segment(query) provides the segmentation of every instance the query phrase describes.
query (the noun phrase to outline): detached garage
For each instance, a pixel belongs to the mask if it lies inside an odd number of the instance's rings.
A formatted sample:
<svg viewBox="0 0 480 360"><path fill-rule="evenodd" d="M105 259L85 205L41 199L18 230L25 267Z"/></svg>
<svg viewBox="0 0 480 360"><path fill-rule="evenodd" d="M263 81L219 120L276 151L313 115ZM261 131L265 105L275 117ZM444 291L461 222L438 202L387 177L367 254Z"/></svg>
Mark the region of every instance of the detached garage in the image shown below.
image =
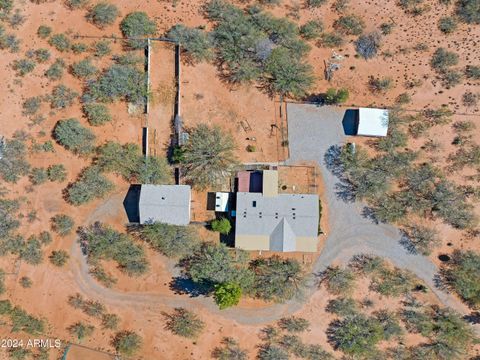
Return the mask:
<svg viewBox="0 0 480 360"><path fill-rule="evenodd" d="M357 129L357 135L362 136L368 136L383 137L387 136L388 130L389 118L389 114L388 110L384 109L368 108L358 108Z"/></svg>

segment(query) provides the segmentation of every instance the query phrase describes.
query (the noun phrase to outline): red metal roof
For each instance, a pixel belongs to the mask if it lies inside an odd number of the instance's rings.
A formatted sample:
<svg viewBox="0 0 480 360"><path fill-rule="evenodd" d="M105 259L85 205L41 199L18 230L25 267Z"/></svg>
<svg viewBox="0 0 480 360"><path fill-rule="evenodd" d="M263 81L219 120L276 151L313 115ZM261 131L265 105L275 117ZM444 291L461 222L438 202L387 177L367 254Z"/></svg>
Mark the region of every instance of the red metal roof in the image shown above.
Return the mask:
<svg viewBox="0 0 480 360"><path fill-rule="evenodd" d="M251 172L247 171L242 171L237 173L238 183L238 192L249 192L250 190L250 176Z"/></svg>

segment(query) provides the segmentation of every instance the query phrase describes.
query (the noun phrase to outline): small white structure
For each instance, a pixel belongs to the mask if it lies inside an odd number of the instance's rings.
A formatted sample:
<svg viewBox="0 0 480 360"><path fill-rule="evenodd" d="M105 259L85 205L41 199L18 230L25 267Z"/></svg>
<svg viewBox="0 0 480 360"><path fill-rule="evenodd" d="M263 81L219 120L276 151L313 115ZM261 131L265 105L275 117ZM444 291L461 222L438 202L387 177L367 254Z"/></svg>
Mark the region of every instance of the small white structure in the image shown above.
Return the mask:
<svg viewBox="0 0 480 360"><path fill-rule="evenodd" d="M139 208L139 216L140 224L147 224L157 222L174 225L188 225L190 221L191 199L191 188L187 185L158 185L142 184L140 189Z"/></svg>
<svg viewBox="0 0 480 360"><path fill-rule="evenodd" d="M215 197L215 211L218 212L228 212L229 210L228 203L229 205L229 193L225 192L216 192Z"/></svg>
<svg viewBox="0 0 480 360"><path fill-rule="evenodd" d="M359 108L358 113L358 120L357 135L362 136L370 136L383 137L387 136L388 130L389 118L389 114L388 110L384 109L368 108Z"/></svg>

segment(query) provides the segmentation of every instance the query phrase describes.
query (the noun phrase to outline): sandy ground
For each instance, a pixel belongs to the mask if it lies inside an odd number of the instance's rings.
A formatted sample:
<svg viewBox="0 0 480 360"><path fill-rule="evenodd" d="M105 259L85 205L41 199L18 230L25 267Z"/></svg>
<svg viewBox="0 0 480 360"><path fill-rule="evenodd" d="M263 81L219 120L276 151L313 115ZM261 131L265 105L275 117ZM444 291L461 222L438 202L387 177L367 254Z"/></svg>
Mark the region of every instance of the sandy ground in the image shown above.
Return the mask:
<svg viewBox="0 0 480 360"><path fill-rule="evenodd" d="M477 114L479 109L461 106L461 95L467 90L477 91L478 84L466 82L452 89L443 89L429 66L429 58L438 45L457 51L460 56L459 69L470 63L479 63L480 53L474 49L480 33L479 27L460 25L455 35L443 36L436 27L438 19L452 10L431 0L432 10L417 19L403 14L393 1L351 1L350 11L364 16L369 31L392 18L397 25L392 34L385 37L382 50L394 53L393 57L378 57L368 62L354 57L353 37L337 52L343 56L341 67L330 84L323 80L323 61L332 56L332 50L313 46L308 61L314 66L317 77L314 93L324 92L327 87L347 87L351 95L348 103L358 105L391 105L398 94L408 91L413 100L408 108L417 109L448 103L458 113ZM25 130L39 141L50 140L49 134L58 119L76 117L86 126L78 103L66 110L52 112L45 103L40 111L47 118L41 125L29 126L29 120L22 115L21 104L26 97L48 94L55 85L61 83L81 92L82 83L66 72L61 82L50 82L42 75L55 58L62 58L69 64L84 58L89 54L58 53L36 35L37 27L42 23L51 26L54 32L94 36L105 34L119 35L118 22L102 31L83 20L84 10L69 11L58 0L37 5L24 1L17 2L27 21L15 32L22 40L21 52L17 55L3 52L0 61L0 80L5 90L0 100L0 132L9 138L15 130ZM275 101L254 87L230 88L219 79L214 65L202 63L195 66L185 64L182 68L182 111L186 126L206 123L218 125L235 136L240 160L248 162L276 162L285 158L283 149L279 149L279 134L271 125L278 121ZM163 329L164 319L162 315L169 307L140 304L133 308L120 302L108 306L108 311L121 315L121 329L134 329L144 338L144 344L137 358L148 359L209 359L211 351L224 335L233 335L253 358L263 325L245 325L221 316L214 316L205 306L194 309L207 324L205 331L195 343L175 336ZM65 341L73 340L65 328L77 321L91 322L96 328L95 335L82 343L87 346L113 352L110 342L113 332L101 330L99 322L66 305L67 298L79 290L72 269L77 259L65 268L54 268L46 258L43 264L35 267L22 263L18 272L7 276L7 296L33 314L49 319L48 336L59 337ZM34 166L45 166L61 162L67 167L68 177L64 183L47 183L29 190L29 181L25 178L9 187L12 197L23 197L21 213L26 214L33 209L37 211L38 220L32 223L22 222L22 233L27 236L49 229L49 218L58 213L65 213L75 218L77 226L100 217L119 230L127 220L120 203L129 186L120 179L111 177L118 187L106 206L99 200L78 208L66 204L62 197L62 190L90 161L73 155L57 144L54 153L31 154L30 160ZM206 25L199 9L204 1L181 0L174 6L168 1L141 1L115 0L123 16L131 11L148 9L149 15L156 19L161 32L180 22L190 26ZM134 291L171 295L169 287L173 265L164 258L147 250L153 272L134 281L121 274L113 264L107 268L119 279L116 288L125 292ZM108 105L115 119L109 124L94 129L99 145L107 140L141 143L141 127L145 120L143 116L130 116L124 103ZM323 309L330 296L321 288L297 314L314 320L310 331L302 336L306 342L319 343L332 352L325 339L325 330L331 318ZM23 78L15 78L9 64L30 48L48 47L53 57L47 64L38 65L32 73ZM450 252L452 248L446 242L453 242L456 248L479 248L477 244L463 234L442 224L435 224L443 235L444 246L433 254L433 262L439 253ZM298 24L320 17L329 31L337 15L330 7L330 3L317 10L300 10ZM436 156L441 161L453 150L451 143L454 136L449 125L431 130L429 137L442 143L442 150ZM396 87L385 95L371 95L366 84L370 75L393 77ZM397 301L378 298L368 291L366 284L360 284L354 298L371 297L378 306L397 307ZM54 236L54 241L45 248L45 255L56 249L71 250L75 235L63 238ZM166 120L158 124L158 144L164 144L168 136L168 109L159 106L153 110L163 113ZM163 61L156 68L155 81L169 85L171 64ZM94 355L75 348L69 356L69 360L94 359ZM8 272L16 272L14 258L0 258L0 266ZM265 304L252 300L242 300L241 309L262 308ZM29 276L35 285L30 289L24 289L17 283L21 276ZM292 2L285 0L284 5L270 9L277 15L285 14ZM404 84L414 79L422 79L422 85L407 91ZM425 42L430 48L421 54L412 49L417 42ZM103 69L111 62L107 59L94 59L95 65ZM196 194L197 204L200 212L206 194ZM479 134L480 125L476 116L469 116L477 125L476 139ZM409 144L413 149L423 145L423 139ZM418 343L419 337L407 337L407 344ZM113 43L114 54L121 51L121 43ZM246 152L247 145L255 145L256 152ZM450 174L455 180L462 181L462 174ZM335 217L325 209L323 219ZM198 217L202 221L212 214L204 213ZM467 119L465 115L457 115L454 120ZM93 40L77 39L82 42L91 44ZM202 236L209 237L212 233L205 232Z"/></svg>

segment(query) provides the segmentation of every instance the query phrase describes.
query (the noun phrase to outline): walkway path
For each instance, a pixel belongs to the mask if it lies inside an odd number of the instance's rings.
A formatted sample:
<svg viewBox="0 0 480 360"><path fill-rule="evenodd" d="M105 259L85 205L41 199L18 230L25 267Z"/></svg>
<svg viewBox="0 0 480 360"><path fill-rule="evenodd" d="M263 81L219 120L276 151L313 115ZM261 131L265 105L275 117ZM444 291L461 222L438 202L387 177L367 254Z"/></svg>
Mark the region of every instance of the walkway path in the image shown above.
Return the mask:
<svg viewBox="0 0 480 360"><path fill-rule="evenodd" d="M443 303L463 314L471 313L467 307L455 297L437 289L434 283L434 276L437 271L436 267L427 257L409 254L399 243L400 235L397 229L387 224L375 224L361 215L362 208L361 204L342 201L336 194L338 179L329 171L324 161L325 154L331 146L340 144L345 140L341 123L343 110L332 108L320 108L313 105L289 104L289 139L292 163L299 160L313 160L319 163L324 179L330 216L330 234L320 256L314 265L314 272L320 272L333 263L346 263L354 254L365 253L375 254L389 259L397 266L411 270L431 288ZM220 311L210 298L201 296L194 298L176 294L162 295L151 293L127 293L102 287L88 274L88 266L77 244L72 244L72 258L78 261L70 262L79 291L90 298L97 299L107 305L124 305L134 308L140 308L160 306L173 308L181 306L186 307L202 307L216 315L230 318L244 324L260 324L270 322L298 311L305 302L299 299L283 304L276 304L260 308L248 309L238 307ZM112 197L92 214L91 221L100 220L103 209L107 213L122 206L122 193ZM311 287L305 295L305 299L314 292L315 288Z"/></svg>

